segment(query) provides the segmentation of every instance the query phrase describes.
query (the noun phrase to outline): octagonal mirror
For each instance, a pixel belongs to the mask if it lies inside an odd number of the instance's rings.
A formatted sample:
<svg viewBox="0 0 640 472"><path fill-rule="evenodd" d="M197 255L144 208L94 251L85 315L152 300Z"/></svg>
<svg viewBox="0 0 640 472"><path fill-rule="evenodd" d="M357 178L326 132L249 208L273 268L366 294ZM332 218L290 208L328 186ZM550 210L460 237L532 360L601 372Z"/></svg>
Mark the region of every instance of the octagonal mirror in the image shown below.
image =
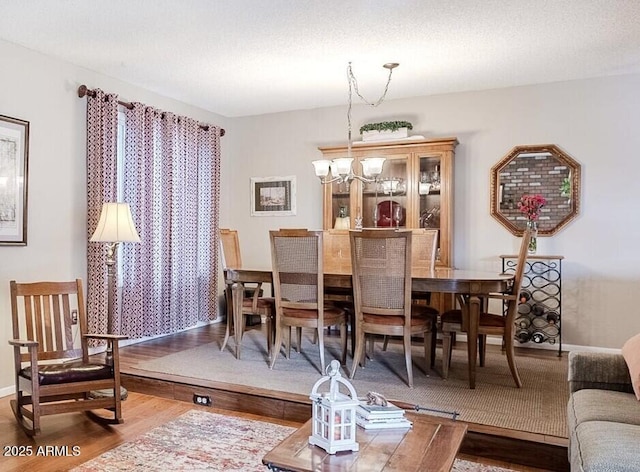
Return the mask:
<svg viewBox="0 0 640 472"><path fill-rule="evenodd" d="M580 199L580 164L554 145L529 145L514 147L491 171L491 215L516 236L522 236L527 223L527 217L518 209L518 203L523 195L541 195L547 201L541 209L537 225L538 229L538 236L553 235L575 218L579 211Z"/></svg>

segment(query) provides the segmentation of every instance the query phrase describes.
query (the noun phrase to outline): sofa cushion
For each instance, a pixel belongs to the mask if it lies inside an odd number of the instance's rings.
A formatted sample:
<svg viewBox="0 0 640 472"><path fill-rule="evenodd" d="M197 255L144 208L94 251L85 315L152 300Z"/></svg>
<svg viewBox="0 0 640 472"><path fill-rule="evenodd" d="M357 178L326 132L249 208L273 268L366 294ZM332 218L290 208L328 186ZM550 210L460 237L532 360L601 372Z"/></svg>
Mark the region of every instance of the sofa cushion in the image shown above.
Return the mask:
<svg viewBox="0 0 640 472"><path fill-rule="evenodd" d="M591 389L585 389L573 393L568 404L568 427L573 430L576 426L589 421L606 421L629 424L640 426L640 405L632 394L614 391Z"/></svg>
<svg viewBox="0 0 640 472"><path fill-rule="evenodd" d="M576 429L571 451L571 470L574 472L578 471L591 472L597 471L628 472L640 470L640 454L638 454L638 444L640 444L640 426L606 421L589 421L579 425Z"/></svg>
<svg viewBox="0 0 640 472"><path fill-rule="evenodd" d="M622 354L628 367L634 391L637 399L640 400L640 333L625 342L622 348Z"/></svg>

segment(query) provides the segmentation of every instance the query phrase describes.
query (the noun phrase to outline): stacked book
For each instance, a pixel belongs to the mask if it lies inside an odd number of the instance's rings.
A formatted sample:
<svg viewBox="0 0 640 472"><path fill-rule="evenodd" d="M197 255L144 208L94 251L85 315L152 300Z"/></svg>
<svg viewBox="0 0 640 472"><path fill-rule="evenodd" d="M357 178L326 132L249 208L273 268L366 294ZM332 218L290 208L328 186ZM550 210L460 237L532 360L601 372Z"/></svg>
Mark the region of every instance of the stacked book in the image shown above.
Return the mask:
<svg viewBox="0 0 640 472"><path fill-rule="evenodd" d="M412 422L405 418L405 410L396 406L389 402L386 406L370 405L362 401L356 409L356 424L367 430L402 428L408 428L412 426Z"/></svg>

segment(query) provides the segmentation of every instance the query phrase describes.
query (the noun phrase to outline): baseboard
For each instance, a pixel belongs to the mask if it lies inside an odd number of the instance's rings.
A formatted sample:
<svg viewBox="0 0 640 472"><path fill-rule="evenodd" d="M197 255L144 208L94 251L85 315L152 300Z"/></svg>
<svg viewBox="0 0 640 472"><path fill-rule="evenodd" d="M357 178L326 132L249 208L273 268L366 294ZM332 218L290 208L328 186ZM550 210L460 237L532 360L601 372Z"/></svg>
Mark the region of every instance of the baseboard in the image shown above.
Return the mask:
<svg viewBox="0 0 640 472"><path fill-rule="evenodd" d="M589 346L585 346L569 344L562 344L562 352L570 352L572 351L587 352L620 353L622 349ZM558 346L553 344L545 343L538 344L533 342L521 343L517 342L513 345L517 348L537 349L544 350L558 351ZM502 345L502 338L499 336L487 336L487 344L494 345ZM456 333L456 340L466 343L467 337L465 333Z"/></svg>

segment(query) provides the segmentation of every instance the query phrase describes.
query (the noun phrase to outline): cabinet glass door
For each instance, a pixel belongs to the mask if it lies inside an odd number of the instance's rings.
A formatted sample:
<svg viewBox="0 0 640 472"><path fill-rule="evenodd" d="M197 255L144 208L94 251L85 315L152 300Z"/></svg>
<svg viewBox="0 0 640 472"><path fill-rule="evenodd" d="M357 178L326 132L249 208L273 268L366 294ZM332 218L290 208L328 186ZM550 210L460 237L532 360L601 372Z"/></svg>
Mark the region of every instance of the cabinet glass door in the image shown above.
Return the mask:
<svg viewBox="0 0 640 472"><path fill-rule="evenodd" d="M351 211L351 193L354 191L357 184L356 182L346 183L335 183L330 184L331 204L331 217L332 227L338 229L350 229Z"/></svg>
<svg viewBox="0 0 640 472"><path fill-rule="evenodd" d="M418 191L419 204L418 209L418 225L421 228L434 229L442 230L440 218L441 212L441 189L442 183L441 176L441 160L439 155L434 156L422 156L419 158Z"/></svg>
<svg viewBox="0 0 640 472"><path fill-rule="evenodd" d="M375 182L363 184L362 201L362 208L363 226L368 228L375 227L406 227L410 203L407 197L409 172L407 155L401 156L387 156L382 173Z"/></svg>

